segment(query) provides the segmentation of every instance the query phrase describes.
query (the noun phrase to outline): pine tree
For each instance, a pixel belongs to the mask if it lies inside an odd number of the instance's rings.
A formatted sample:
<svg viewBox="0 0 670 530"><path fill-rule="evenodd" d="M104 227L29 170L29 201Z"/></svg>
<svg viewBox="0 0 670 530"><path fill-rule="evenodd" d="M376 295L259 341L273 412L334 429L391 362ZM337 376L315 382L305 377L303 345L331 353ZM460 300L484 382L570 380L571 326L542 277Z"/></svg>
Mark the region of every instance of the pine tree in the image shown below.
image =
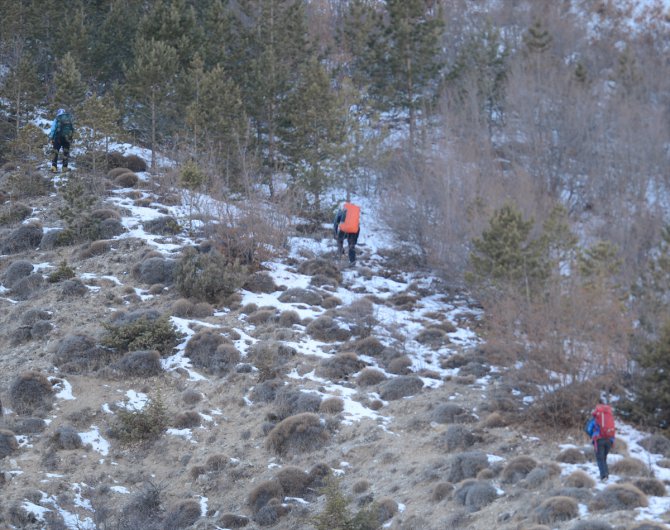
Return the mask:
<svg viewBox="0 0 670 530"><path fill-rule="evenodd" d="M545 27L540 19L536 19L523 36L523 40L527 50L530 53L542 53L550 49L553 41L553 37Z"/></svg>
<svg viewBox="0 0 670 530"><path fill-rule="evenodd" d="M83 101L86 94L86 84L82 81L80 72L72 55L68 52L58 63L58 67L54 79L55 90L54 99L54 104L58 107L64 107L68 109L76 109Z"/></svg>
<svg viewBox="0 0 670 530"><path fill-rule="evenodd" d="M16 137L20 136L19 131L24 122L24 118L32 107L37 103L41 87L38 81L38 77L34 67L34 62L28 53L23 40L16 38L9 43L10 49L9 61L8 65L9 69L5 77L1 92L11 103L15 118L16 132Z"/></svg>
<svg viewBox="0 0 670 530"><path fill-rule="evenodd" d="M319 212L321 196L330 182L330 176L325 168L336 152L337 146L342 142L342 117L338 111L336 96L331 87L330 77L324 68L314 56L303 68L301 81L296 91L290 98L286 124L283 128L283 138L286 143L290 171L304 189L313 196L315 209Z"/></svg>
<svg viewBox="0 0 670 530"><path fill-rule="evenodd" d="M633 404L633 408L636 413L655 427L667 428L670 422L670 322L666 322L657 341L649 343L643 354L639 356L637 360L641 369L635 376L637 396Z"/></svg>
<svg viewBox="0 0 670 530"><path fill-rule="evenodd" d="M178 67L177 62L177 53L174 48L164 42L139 38L136 43L135 50L135 61L131 69L127 73L128 80L130 87L138 101L149 109L150 119L151 169L155 171L156 165L157 135L157 125L162 106L168 98L174 85Z"/></svg>
<svg viewBox="0 0 670 530"><path fill-rule="evenodd" d="M107 156L109 152L109 138L119 132L118 123L120 119L120 113L115 105L111 96L108 95L104 96L94 96L87 99L82 106L78 117L81 125L87 132L79 135L81 139L85 149L92 159L92 170L94 174L97 172L99 159L102 153Z"/></svg>

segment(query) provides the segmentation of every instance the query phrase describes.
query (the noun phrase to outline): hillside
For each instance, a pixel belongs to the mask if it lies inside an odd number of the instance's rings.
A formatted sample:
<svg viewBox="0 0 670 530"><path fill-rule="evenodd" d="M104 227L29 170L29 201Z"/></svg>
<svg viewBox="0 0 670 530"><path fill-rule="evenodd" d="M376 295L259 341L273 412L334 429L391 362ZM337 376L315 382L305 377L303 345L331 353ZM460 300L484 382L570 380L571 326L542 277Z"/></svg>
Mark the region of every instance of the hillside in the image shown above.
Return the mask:
<svg viewBox="0 0 670 530"><path fill-rule="evenodd" d="M669 519L670 443L662 436L648 436L622 424L608 484L595 483L596 465L580 424L565 432L523 420L533 401L507 378L505 367L492 365L479 350L478 324L481 314L465 293L456 292L426 270L412 266L412 248L401 246L379 219L377 202L362 198L363 222L358 264L351 268L336 256L328 222L309 233L290 231L286 250L249 278L243 288L220 305L187 302L174 284L174 264L188 248L214 252L190 221L185 203L161 203L160 174L139 173L127 188L106 178L96 208L119 225L118 235L82 245L54 246L47 235L64 226L58 214L67 178L76 180L76 172L55 179L61 186L29 201L31 214L2 230L2 347L0 393L3 405L2 458L2 520L6 528L313 528L321 513L320 528L344 528L343 508L334 490L349 498L348 512L373 514L374 524L359 518L352 528L436 529L441 528L661 529ZM110 325L136 336L139 330L122 326L143 321L158 329L161 314L182 334L174 350L140 353L150 347L102 348ZM146 412L148 421L119 437L119 418L133 410ZM156 439L142 440L160 416L150 403L163 405L168 420ZM27 226L41 232L41 240L21 235ZM53 272L70 267L75 276L55 278ZM325 484L330 484L331 512L326 511ZM178 222L179 229L164 220L167 216ZM175 188L171 196L189 197Z"/></svg>

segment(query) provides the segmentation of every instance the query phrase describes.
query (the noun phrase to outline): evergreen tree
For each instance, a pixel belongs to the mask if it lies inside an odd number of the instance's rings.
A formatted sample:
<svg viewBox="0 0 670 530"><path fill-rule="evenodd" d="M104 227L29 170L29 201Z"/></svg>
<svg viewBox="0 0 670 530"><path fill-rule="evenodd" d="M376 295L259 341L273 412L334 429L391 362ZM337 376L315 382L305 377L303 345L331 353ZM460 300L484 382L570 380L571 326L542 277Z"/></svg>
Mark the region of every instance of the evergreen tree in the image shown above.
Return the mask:
<svg viewBox="0 0 670 530"><path fill-rule="evenodd" d="M303 67L302 78L296 92L290 97L287 121L282 130L291 173L301 185L303 189L313 196L315 209L319 212L321 195L330 182L330 176L327 171L327 163L332 161L333 156L342 140L342 117L338 111L336 94L332 90L328 73L315 57Z"/></svg>
<svg viewBox="0 0 670 530"><path fill-rule="evenodd" d="M637 415L646 420L655 427L667 428L670 422L670 322L666 322L657 341L649 343L643 354L637 359L641 370L635 377L637 396L632 405L633 410Z"/></svg>
<svg viewBox="0 0 670 530"><path fill-rule="evenodd" d="M387 0L386 5L388 20L381 43L373 43L378 51L370 57L373 62L369 66L373 81L371 89L380 102L394 108L399 108L408 111L410 145L414 143L416 124L416 115L428 99L435 95L439 86L441 73L444 63L440 47L441 37L444 25L440 11L434 12L434 3L426 0Z"/></svg>
<svg viewBox="0 0 670 530"><path fill-rule="evenodd" d="M9 69L4 79L1 93L10 101L15 119L16 137L20 136L19 131L29 110L37 103L40 92L40 86L33 62L27 51L23 41L16 37L9 44L10 52L8 65Z"/></svg>
<svg viewBox="0 0 670 530"><path fill-rule="evenodd" d="M245 18L251 22L244 36L248 54L248 66L242 88L245 95L246 109L256 130L256 137L263 159L262 163L270 193L274 193L274 175L279 168L283 153L279 152L278 139L280 123L284 120L285 106L289 95L297 84L301 65L305 64L309 55L303 2L299 0L284 1L278 0L243 0L242 4Z"/></svg>
<svg viewBox="0 0 670 530"><path fill-rule="evenodd" d="M151 151L151 168L155 171L156 165L157 135L157 126L160 113L163 105L167 100L173 89L178 67L176 50L164 42L139 38L135 46L135 61L131 69L126 73L130 87L138 101L149 110L150 118L149 124Z"/></svg>
<svg viewBox="0 0 670 530"><path fill-rule="evenodd" d="M76 109L83 101L86 94L86 84L82 81L80 72L72 55L68 52L58 63L58 67L54 77L55 92L54 97L54 104L58 107L64 107L68 109Z"/></svg>
<svg viewBox="0 0 670 530"><path fill-rule="evenodd" d="M99 160L104 152L105 157L109 152L109 138L119 132L118 123L120 119L120 113L109 94L104 96L94 96L87 99L82 106L79 115L79 121L81 129L85 128L86 133L80 133L80 137L85 148L92 158L92 170L95 174L97 172Z"/></svg>
<svg viewBox="0 0 670 530"><path fill-rule="evenodd" d="M547 265L544 257L542 240L531 241L530 234L534 224L532 220L524 221L520 212L509 204L494 212L489 224L489 229L484 231L481 237L473 240L472 244L474 249L470 255L471 272L468 276L471 282L481 285L505 289L509 288L523 292L528 301L548 275Z"/></svg>
<svg viewBox="0 0 670 530"><path fill-rule="evenodd" d="M553 37L545 27L540 19L536 19L523 36L523 40L526 47L527 52L532 53L542 53L550 49L553 41Z"/></svg>

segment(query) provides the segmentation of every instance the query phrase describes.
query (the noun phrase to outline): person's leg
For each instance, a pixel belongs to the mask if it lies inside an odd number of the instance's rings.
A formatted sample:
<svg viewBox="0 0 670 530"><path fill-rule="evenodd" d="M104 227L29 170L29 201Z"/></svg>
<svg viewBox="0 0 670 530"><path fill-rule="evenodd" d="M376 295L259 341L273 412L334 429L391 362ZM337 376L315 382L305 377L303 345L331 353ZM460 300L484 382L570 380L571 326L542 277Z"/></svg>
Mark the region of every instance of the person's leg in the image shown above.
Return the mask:
<svg viewBox="0 0 670 530"><path fill-rule="evenodd" d="M607 462L607 458L612 446L611 444L611 440L609 439L605 439L603 444L603 466L605 473L605 478L609 477L609 471Z"/></svg>
<svg viewBox="0 0 670 530"><path fill-rule="evenodd" d="M69 142L63 142L63 156L62 165L63 169L67 169L69 161L70 147L70 146Z"/></svg>
<svg viewBox="0 0 670 530"><path fill-rule="evenodd" d="M356 259L355 245L358 237L358 232L353 234L347 234L348 248L348 257L351 264L355 263Z"/></svg>
<svg viewBox="0 0 670 530"><path fill-rule="evenodd" d="M57 169L58 153L60 148L60 144L56 141L55 140L52 144L52 171L58 170Z"/></svg>
<svg viewBox="0 0 670 530"><path fill-rule="evenodd" d="M601 479L606 479L608 476L608 469L606 460L609 449L609 440L604 439L596 440L596 458L598 466Z"/></svg>
<svg viewBox="0 0 670 530"><path fill-rule="evenodd" d="M344 245L343 247L344 240L347 234L341 231L338 231L337 239L338 251L338 255L340 255L344 254Z"/></svg>

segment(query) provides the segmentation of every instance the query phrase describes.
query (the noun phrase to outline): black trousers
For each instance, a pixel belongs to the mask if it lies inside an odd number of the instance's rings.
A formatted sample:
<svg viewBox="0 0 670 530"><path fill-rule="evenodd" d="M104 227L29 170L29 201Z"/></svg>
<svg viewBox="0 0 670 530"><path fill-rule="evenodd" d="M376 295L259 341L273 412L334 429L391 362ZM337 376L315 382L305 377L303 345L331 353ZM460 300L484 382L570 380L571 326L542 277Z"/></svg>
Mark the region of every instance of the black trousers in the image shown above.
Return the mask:
<svg viewBox="0 0 670 530"><path fill-rule="evenodd" d="M359 232L353 233L347 233L342 231L338 231L337 239L338 247L338 252L343 255L344 251L344 240L346 237L348 244L348 254L349 262L353 264L356 260L355 246L358 240Z"/></svg>
<svg viewBox="0 0 670 530"><path fill-rule="evenodd" d="M57 168L58 157L59 151L62 147L63 152L62 161L62 165L64 168L68 168L70 149L70 142L64 139L58 137L53 140L52 145L52 152L53 156L52 161L52 166Z"/></svg>

